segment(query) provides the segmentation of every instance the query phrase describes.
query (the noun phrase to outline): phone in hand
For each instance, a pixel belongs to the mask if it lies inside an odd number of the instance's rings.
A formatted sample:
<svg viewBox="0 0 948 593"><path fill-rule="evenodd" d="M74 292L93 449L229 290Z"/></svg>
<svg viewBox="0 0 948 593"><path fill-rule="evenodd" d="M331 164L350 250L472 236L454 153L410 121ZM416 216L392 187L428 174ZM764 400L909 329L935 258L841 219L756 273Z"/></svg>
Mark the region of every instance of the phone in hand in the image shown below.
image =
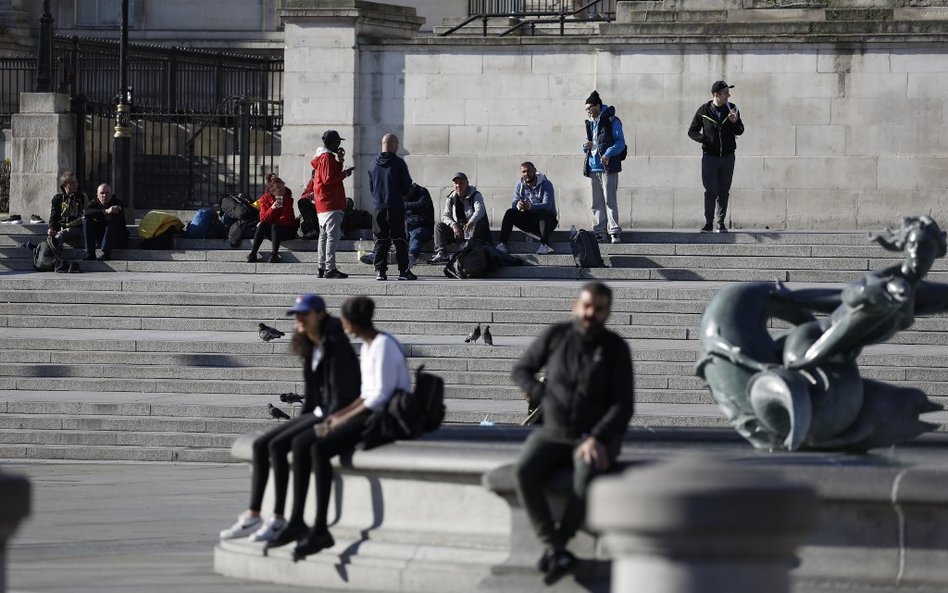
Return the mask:
<svg viewBox="0 0 948 593"><path fill-rule="evenodd" d="M344 170L344 174L347 176L350 176L354 170L355 169L354 165L353 167L350 167Z"/></svg>

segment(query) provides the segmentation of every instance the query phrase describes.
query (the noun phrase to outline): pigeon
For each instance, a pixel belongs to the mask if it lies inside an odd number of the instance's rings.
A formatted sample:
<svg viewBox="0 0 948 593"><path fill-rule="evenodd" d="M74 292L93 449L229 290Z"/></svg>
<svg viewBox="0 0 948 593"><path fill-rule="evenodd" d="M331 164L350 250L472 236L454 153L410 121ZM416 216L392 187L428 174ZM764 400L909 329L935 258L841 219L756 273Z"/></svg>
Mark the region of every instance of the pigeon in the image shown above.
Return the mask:
<svg viewBox="0 0 948 593"><path fill-rule="evenodd" d="M259 332L258 333L260 339L266 342L284 337L285 333L278 330L263 323L258 323Z"/></svg>
<svg viewBox="0 0 948 593"><path fill-rule="evenodd" d="M492 335L490 331L490 327L488 324L485 328L483 335L483 342L489 346L493 346L493 342Z"/></svg>
<svg viewBox="0 0 948 593"><path fill-rule="evenodd" d="M288 393L284 393L279 396L281 402L289 404L298 403L303 403L303 397L295 393L290 392Z"/></svg>
<svg viewBox="0 0 948 593"><path fill-rule="evenodd" d="M468 337L464 341L466 343L475 344L481 335L481 331L480 324L478 324Z"/></svg>
<svg viewBox="0 0 948 593"><path fill-rule="evenodd" d="M267 404L270 416L277 420L284 419L290 419L290 416L284 412L280 409L276 407L271 403Z"/></svg>

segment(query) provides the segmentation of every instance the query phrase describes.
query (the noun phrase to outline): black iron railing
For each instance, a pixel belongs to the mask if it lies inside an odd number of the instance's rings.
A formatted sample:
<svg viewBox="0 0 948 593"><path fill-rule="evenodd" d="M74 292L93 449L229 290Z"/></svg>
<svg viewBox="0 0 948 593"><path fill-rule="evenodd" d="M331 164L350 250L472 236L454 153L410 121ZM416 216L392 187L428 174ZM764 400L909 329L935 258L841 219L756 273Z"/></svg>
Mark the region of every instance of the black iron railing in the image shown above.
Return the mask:
<svg viewBox="0 0 948 593"><path fill-rule="evenodd" d="M565 34L567 19L575 22L590 21L610 21L615 19L614 0L468 0L468 18L461 23L440 34L440 36L447 36L477 21L481 21L483 35L487 37L489 19L504 18L521 19L516 25L504 31L501 37L521 28L528 27L535 33L537 23L559 23L561 36Z"/></svg>
<svg viewBox="0 0 948 593"><path fill-rule="evenodd" d="M35 77L37 62L36 58L0 57L0 129L10 128L12 115L17 113L19 105L19 93L24 92L32 92L35 88Z"/></svg>

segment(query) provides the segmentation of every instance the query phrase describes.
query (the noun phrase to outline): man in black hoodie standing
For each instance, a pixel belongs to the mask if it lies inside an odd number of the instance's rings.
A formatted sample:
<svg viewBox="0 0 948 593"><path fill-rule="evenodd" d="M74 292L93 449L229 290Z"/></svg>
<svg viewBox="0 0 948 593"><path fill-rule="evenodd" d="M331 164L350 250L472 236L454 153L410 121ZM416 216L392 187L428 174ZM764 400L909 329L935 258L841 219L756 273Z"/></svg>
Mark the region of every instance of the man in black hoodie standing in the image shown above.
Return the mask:
<svg viewBox="0 0 948 593"><path fill-rule="evenodd" d="M730 95L729 89L734 87L723 81L717 81L711 86L712 100L699 107L688 130L689 137L702 145L703 154L702 163L702 180L705 191L704 207L705 223L700 232L713 232L715 219L717 223L716 231L720 233L728 232L725 222L735 162L736 137L744 133L744 125L736 105L728 102Z"/></svg>
<svg viewBox="0 0 948 593"><path fill-rule="evenodd" d="M375 210L375 233L374 264L379 282L387 280L387 261L389 250L394 242L396 253L396 260L399 270L398 280L417 280L416 276L410 271L405 221L405 197L411 191L413 183L406 163L396 154L399 146L398 138L394 134L388 133L382 139L381 153L377 156L369 171L369 182Z"/></svg>
<svg viewBox="0 0 948 593"><path fill-rule="evenodd" d="M528 348L514 367L512 379L527 393L531 409L542 403L544 424L528 436L516 465L516 488L518 496L540 540L547 546L538 564L546 584L550 585L572 569L575 559L565 548L582 523L585 513L587 486L594 476L608 469L615 462L634 407L633 373L630 349L622 338L604 326L611 312L612 292L605 284L596 282L585 285L573 307L573 320L549 326ZM554 519L544 491L550 479L559 471L569 467L573 467L573 480L566 507L558 524ZM536 375L542 368L546 369L546 382L540 382Z"/></svg>

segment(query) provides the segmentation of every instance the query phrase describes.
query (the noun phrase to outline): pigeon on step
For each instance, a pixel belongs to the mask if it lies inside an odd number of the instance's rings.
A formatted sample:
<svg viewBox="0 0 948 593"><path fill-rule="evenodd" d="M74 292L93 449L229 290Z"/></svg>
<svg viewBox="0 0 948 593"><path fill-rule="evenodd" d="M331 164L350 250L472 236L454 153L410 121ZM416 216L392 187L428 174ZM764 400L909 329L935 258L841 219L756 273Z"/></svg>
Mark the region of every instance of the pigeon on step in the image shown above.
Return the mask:
<svg viewBox="0 0 948 593"><path fill-rule="evenodd" d="M284 337L285 333L278 330L263 323L258 323L259 332L258 333L260 339L266 342Z"/></svg>
<svg viewBox="0 0 948 593"><path fill-rule="evenodd" d="M464 341L466 343L475 344L481 335L481 328L479 323Z"/></svg>
<svg viewBox="0 0 948 593"><path fill-rule="evenodd" d="M295 393L290 392L288 393L284 393L279 396L281 402L289 404L298 403L302 403L304 398L300 395Z"/></svg>
<svg viewBox="0 0 948 593"><path fill-rule="evenodd" d="M276 407L271 403L267 404L269 411L271 417L278 420L283 419L289 420L291 417L280 409Z"/></svg>
<svg viewBox="0 0 948 593"><path fill-rule="evenodd" d="M485 344L489 346L493 346L493 342L492 335L490 331L490 327L489 325L485 327L483 334L483 340Z"/></svg>

